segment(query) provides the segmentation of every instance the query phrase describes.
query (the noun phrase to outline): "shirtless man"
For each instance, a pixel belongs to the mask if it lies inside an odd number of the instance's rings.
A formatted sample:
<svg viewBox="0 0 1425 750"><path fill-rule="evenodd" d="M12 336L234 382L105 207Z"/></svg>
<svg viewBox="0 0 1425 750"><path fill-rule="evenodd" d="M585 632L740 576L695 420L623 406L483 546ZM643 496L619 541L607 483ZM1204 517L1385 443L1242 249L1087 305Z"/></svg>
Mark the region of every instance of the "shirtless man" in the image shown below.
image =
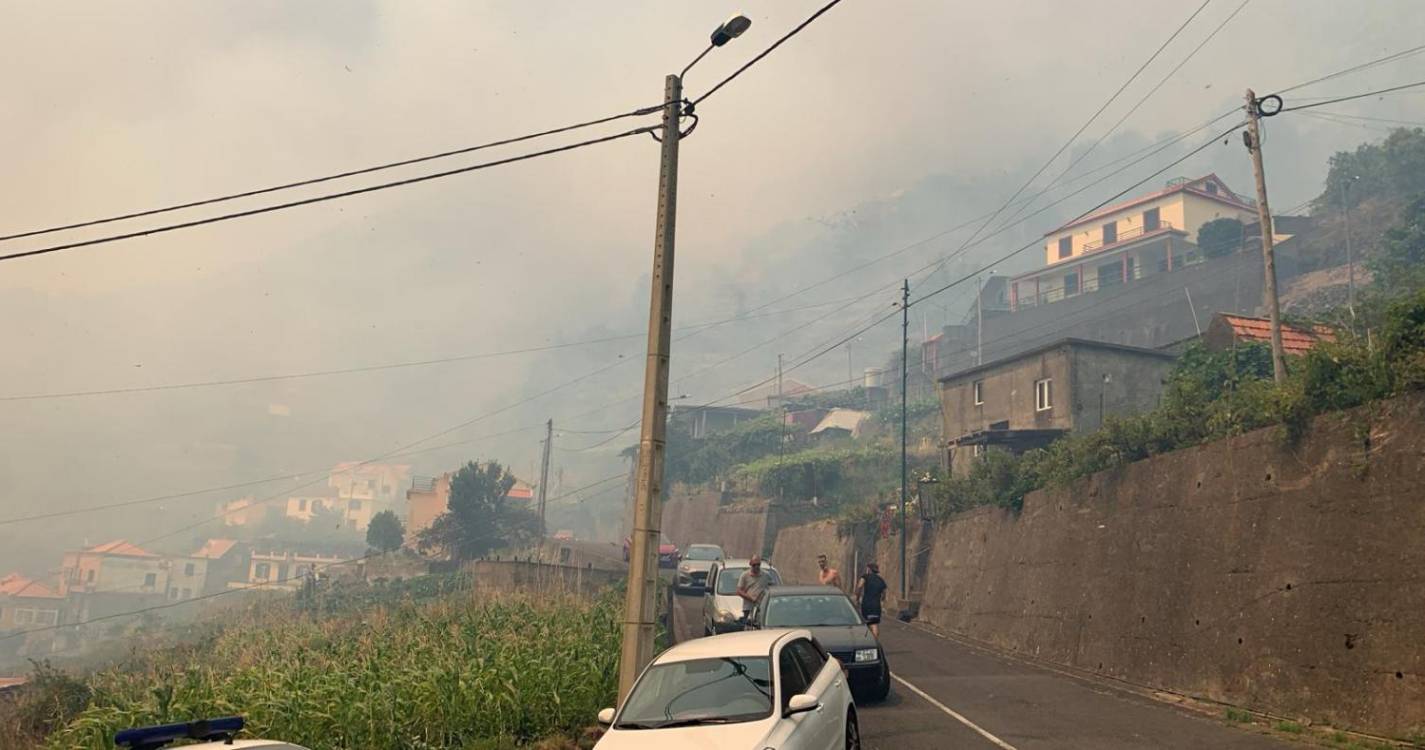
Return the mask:
<svg viewBox="0 0 1425 750"><path fill-rule="evenodd" d="M843 588L843 582L839 572L837 569L829 567L827 556L824 554L817 555L818 575L818 580L821 585L833 586L839 589Z"/></svg>

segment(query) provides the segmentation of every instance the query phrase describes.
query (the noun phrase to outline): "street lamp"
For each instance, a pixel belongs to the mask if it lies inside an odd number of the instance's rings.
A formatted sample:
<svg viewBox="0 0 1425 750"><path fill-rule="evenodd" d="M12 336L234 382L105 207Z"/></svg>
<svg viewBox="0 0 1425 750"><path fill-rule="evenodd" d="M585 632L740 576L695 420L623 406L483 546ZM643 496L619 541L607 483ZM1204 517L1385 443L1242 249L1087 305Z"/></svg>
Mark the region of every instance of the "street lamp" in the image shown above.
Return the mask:
<svg viewBox="0 0 1425 750"><path fill-rule="evenodd" d="M678 152L681 118L686 114L694 117L691 106L683 108L682 77L714 47L720 47L745 32L752 24L745 16L733 15L712 33L709 45L678 74L666 76L663 104L659 185L656 218L647 351L629 573L622 630L618 697L620 702L627 696L640 672L652 660L656 627L657 556L661 523L663 456L666 442L673 287Z"/></svg>

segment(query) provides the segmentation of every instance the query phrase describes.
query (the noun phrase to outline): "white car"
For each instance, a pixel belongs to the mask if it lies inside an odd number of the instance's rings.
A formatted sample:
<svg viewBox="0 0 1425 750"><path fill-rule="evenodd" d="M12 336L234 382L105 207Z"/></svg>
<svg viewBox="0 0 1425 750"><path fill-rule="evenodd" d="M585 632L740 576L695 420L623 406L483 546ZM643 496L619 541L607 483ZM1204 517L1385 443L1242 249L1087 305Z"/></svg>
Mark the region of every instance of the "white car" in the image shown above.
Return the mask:
<svg viewBox="0 0 1425 750"><path fill-rule="evenodd" d="M669 748L720 750L844 750L861 748L856 710L846 678L838 661L830 657L806 629L779 629L742 632L689 640L662 652L644 670L620 708L600 711L598 721L609 728L594 750L665 750Z"/></svg>
<svg viewBox="0 0 1425 750"><path fill-rule="evenodd" d="M694 544L689 546L678 565L675 584L680 590L704 589L709 571L715 563L723 560L724 556L723 550L719 546L710 544Z"/></svg>
<svg viewBox="0 0 1425 750"><path fill-rule="evenodd" d="M205 741L196 744L182 745L183 750L307 750L300 746L278 741L254 739L248 740L238 740L232 739L242 730L244 723L242 717L233 716L189 722L129 729L118 732L114 738L115 746L122 749L143 750L156 750L177 741L193 739Z"/></svg>

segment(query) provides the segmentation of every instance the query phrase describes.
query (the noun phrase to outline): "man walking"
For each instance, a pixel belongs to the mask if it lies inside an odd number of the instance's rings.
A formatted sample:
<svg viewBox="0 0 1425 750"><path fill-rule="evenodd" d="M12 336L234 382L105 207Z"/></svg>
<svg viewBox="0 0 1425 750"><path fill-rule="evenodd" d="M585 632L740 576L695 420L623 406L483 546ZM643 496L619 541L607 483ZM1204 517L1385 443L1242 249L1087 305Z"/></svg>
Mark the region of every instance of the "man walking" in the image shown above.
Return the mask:
<svg viewBox="0 0 1425 750"><path fill-rule="evenodd" d="M860 578L856 586L856 597L860 600L861 612L874 637L879 637L878 627L882 612L882 606L888 587L885 581L879 574L878 564L870 561L866 566L866 571Z"/></svg>
<svg viewBox="0 0 1425 750"><path fill-rule="evenodd" d="M755 604L770 585L770 576L761 570L762 561L760 555L755 555L749 559L749 569L738 578L737 593L742 600L743 619L745 620Z"/></svg>
<svg viewBox="0 0 1425 750"><path fill-rule="evenodd" d="M818 575L818 580L821 585L833 586L839 589L843 588L843 582L838 570L834 568L829 567L827 555L823 554L817 555Z"/></svg>

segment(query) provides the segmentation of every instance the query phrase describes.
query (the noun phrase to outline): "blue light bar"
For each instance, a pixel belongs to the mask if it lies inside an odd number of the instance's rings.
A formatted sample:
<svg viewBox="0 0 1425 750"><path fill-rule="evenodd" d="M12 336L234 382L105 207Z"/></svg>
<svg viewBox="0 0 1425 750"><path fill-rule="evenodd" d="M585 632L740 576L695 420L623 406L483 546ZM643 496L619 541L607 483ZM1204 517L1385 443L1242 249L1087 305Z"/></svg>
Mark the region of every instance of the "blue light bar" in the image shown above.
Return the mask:
<svg viewBox="0 0 1425 750"><path fill-rule="evenodd" d="M204 740L227 739L237 734L244 727L244 720L240 715L189 722L128 729L118 732L113 740L117 746L130 748L130 750L156 750L177 739L189 739Z"/></svg>

